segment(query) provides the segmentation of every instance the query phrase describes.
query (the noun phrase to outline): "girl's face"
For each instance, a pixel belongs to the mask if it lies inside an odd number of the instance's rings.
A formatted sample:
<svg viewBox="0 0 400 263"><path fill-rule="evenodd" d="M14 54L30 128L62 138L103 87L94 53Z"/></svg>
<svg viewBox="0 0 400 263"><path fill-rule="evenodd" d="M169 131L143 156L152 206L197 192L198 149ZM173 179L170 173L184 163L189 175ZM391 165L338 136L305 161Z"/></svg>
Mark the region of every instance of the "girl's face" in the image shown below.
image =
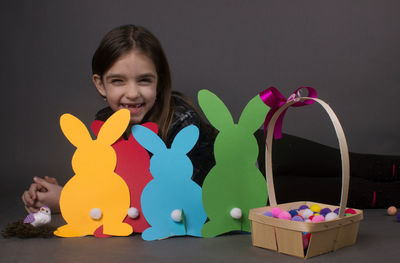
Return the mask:
<svg viewBox="0 0 400 263"><path fill-rule="evenodd" d="M120 57L104 75L102 79L98 74L93 74L93 81L100 94L105 97L112 110L116 111L123 108L126 108L130 110L131 115L130 124L140 124L145 116L152 108L156 100L158 78L154 64L150 58L138 51L133 50Z"/></svg>

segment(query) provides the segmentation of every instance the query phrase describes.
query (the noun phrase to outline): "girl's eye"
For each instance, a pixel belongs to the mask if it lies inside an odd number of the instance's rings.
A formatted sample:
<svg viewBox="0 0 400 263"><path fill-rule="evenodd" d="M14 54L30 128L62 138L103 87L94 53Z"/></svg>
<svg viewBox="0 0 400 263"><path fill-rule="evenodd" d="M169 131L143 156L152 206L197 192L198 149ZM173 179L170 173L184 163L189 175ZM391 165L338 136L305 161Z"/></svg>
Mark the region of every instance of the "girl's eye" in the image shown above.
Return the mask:
<svg viewBox="0 0 400 263"><path fill-rule="evenodd" d="M140 78L139 83L144 84L148 84L152 83L152 79L148 78L143 78L145 79L141 79Z"/></svg>
<svg viewBox="0 0 400 263"><path fill-rule="evenodd" d="M115 84L119 84L123 82L121 79L113 79L112 78L111 83Z"/></svg>

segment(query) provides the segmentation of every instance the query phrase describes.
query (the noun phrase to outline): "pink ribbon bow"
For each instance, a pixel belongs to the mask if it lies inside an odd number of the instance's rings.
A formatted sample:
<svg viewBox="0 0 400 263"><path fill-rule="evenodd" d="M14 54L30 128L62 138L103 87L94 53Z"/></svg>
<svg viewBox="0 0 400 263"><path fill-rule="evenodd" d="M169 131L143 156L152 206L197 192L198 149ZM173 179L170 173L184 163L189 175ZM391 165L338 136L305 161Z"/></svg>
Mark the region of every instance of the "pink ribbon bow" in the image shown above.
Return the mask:
<svg viewBox="0 0 400 263"><path fill-rule="evenodd" d="M266 117L264 124L264 136L267 130L267 126L270 120L276 111L283 105L287 102L293 100L298 101L290 106L295 107L299 107L309 105L315 102L312 100L304 100L302 103L299 99L300 95L300 91L303 89L307 89L308 93L307 97L317 98L317 91L310 87L301 87L295 90L287 100L275 87L270 87L259 94L261 99L266 105L270 107L270 110ZM274 130L274 138L278 139L282 138L282 127L283 119L287 109L278 117Z"/></svg>

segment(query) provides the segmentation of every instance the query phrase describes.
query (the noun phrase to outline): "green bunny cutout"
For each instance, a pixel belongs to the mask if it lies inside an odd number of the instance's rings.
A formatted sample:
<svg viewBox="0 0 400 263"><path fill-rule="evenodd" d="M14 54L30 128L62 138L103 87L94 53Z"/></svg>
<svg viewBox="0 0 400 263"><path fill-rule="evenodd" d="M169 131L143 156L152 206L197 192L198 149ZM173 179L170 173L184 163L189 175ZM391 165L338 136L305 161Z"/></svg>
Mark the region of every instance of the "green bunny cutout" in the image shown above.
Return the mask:
<svg viewBox="0 0 400 263"><path fill-rule="evenodd" d="M203 237L213 237L225 233L237 230L251 232L250 220L248 218L250 209L265 206L268 199L267 187L265 179L255 164L257 160L258 152L258 145L254 133L262 124L270 108L263 103L259 95L255 96L245 107L240 117L238 124L234 123L232 116L223 102L214 94L207 90L201 90L198 94L198 101L201 108L209 122L219 131L214 144L214 153L216 164L210 171L204 181L202 191L203 206L207 215L210 220L204 225L201 231Z"/></svg>

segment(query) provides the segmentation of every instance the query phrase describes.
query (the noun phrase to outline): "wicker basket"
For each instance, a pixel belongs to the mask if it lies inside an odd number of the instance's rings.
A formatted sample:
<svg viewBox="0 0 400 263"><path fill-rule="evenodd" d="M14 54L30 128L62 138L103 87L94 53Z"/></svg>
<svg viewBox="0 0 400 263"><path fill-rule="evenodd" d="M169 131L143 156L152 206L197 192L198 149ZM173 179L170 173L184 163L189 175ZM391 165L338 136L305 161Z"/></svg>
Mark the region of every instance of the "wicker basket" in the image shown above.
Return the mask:
<svg viewBox="0 0 400 263"><path fill-rule="evenodd" d="M266 174L269 196L270 206L252 209L250 211L249 217L252 227L252 239L253 245L302 258L308 258L336 250L340 248L354 244L358 233L359 224L363 217L363 211L355 209L356 213L349 216L344 216L347 202L349 183L349 157L347 145L343 130L333 110L322 100L315 98L302 97L295 100L290 101L283 105L273 116L269 123L267 131L266 148ZM313 100L321 104L328 113L334 125L339 142L342 162L342 185L340 206L336 206L307 201L303 201L288 203L277 205L276 200L272 174L272 142L273 132L276 121L282 112L299 100ZM287 211L291 209L297 208L304 204L309 206L312 204L317 204L324 208L327 207L333 210L340 207L339 217L333 220L317 223L300 222L278 219L270 217L264 215L264 212L268 211L277 206ZM311 234L307 250L303 246L303 231Z"/></svg>

